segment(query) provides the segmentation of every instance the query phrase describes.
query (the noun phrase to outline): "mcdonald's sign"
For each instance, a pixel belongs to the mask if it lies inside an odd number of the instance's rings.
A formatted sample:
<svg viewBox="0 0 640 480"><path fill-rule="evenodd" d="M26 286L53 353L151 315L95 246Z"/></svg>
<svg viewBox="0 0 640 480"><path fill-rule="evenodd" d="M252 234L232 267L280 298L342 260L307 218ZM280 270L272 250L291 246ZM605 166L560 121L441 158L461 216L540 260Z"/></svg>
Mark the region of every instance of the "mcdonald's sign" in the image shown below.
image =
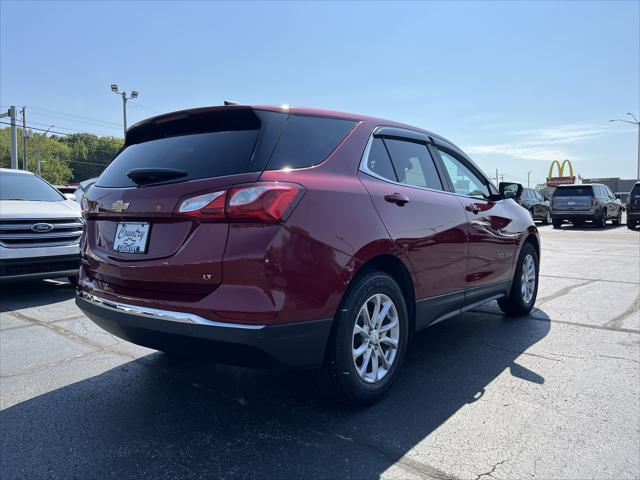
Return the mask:
<svg viewBox="0 0 640 480"><path fill-rule="evenodd" d="M560 164L559 160L554 160L551 164L548 174L547 179L547 187L555 187L559 185L570 184L575 183L576 178L574 174L573 168L570 160L566 159ZM558 176L554 177L553 174L554 166L557 165L558 169ZM564 176L565 172L564 169L567 165L569 172L569 176Z"/></svg>

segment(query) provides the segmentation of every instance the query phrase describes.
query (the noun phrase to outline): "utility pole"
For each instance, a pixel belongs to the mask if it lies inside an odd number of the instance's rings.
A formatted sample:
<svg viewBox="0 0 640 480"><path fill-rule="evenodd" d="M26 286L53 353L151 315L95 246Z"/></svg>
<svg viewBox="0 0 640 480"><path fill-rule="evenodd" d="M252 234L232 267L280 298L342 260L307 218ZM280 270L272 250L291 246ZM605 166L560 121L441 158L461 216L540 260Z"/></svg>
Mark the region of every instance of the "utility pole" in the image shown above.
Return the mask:
<svg viewBox="0 0 640 480"><path fill-rule="evenodd" d="M637 146L637 166L636 181L640 181L640 122L636 116L631 113L626 114L630 116L635 120L633 122L628 120L618 119L609 120L609 122L623 122L632 124L636 126L638 131Z"/></svg>
<svg viewBox="0 0 640 480"><path fill-rule="evenodd" d="M496 185L500 184L499 183L498 169L496 167L496 178L495 176L496 181Z"/></svg>
<svg viewBox="0 0 640 480"><path fill-rule="evenodd" d="M531 187L530 186L530 177L531 171L528 171L527 174L527 188Z"/></svg>
<svg viewBox="0 0 640 480"><path fill-rule="evenodd" d="M22 118L22 140L23 162L23 169L28 170L27 147L27 143L26 120L26 106L23 106L21 110Z"/></svg>
<svg viewBox="0 0 640 480"><path fill-rule="evenodd" d="M53 128L54 128L54 125L51 125L43 134L42 138L41 139L38 143L38 157L36 166L37 174L37 175L41 176L41 164L45 162L42 159L42 144L46 139L46 137L49 131Z"/></svg>
<svg viewBox="0 0 640 480"><path fill-rule="evenodd" d="M15 107L11 106L6 112L0 113L0 118L10 117L11 129L11 144L10 148L11 164L11 168L17 168L17 150L15 128Z"/></svg>
<svg viewBox="0 0 640 480"><path fill-rule="evenodd" d="M111 84L111 91L121 96L123 104L123 118L124 134L126 137L127 125L127 108L126 110L128 100L134 99L138 97L139 93L138 91L134 90L131 92L130 96L127 96L127 92L125 91L120 92L117 84Z"/></svg>
<svg viewBox="0 0 640 480"><path fill-rule="evenodd" d="M10 117L10 147L11 169L18 169L17 139L16 124L16 106L11 106L7 112L0 115L0 118Z"/></svg>

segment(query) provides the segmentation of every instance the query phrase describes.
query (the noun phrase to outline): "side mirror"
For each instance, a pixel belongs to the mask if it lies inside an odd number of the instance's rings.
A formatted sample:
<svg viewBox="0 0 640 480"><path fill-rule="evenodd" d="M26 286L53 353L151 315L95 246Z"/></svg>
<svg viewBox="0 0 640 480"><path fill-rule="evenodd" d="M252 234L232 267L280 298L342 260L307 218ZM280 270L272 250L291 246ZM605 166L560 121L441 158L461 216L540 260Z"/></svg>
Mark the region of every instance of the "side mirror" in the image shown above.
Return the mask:
<svg viewBox="0 0 640 480"><path fill-rule="evenodd" d="M71 200L76 201L76 197L75 194L71 193L63 193L64 197L68 200Z"/></svg>
<svg viewBox="0 0 640 480"><path fill-rule="evenodd" d="M519 200L521 196L523 191L523 187L521 184L508 182L500 182L499 187L499 192L502 199L508 199L510 198L515 200Z"/></svg>

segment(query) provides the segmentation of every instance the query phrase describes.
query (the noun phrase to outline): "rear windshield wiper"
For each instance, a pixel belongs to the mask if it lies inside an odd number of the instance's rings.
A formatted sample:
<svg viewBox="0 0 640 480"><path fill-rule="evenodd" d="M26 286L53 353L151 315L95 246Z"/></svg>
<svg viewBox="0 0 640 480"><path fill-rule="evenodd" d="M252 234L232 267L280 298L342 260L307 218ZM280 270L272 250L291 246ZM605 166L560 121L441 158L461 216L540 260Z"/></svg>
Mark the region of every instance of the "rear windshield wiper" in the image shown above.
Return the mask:
<svg viewBox="0 0 640 480"><path fill-rule="evenodd" d="M137 169L133 169L127 172L127 177L137 184L139 185L152 183L183 177L187 175L187 171L167 168L139 168Z"/></svg>

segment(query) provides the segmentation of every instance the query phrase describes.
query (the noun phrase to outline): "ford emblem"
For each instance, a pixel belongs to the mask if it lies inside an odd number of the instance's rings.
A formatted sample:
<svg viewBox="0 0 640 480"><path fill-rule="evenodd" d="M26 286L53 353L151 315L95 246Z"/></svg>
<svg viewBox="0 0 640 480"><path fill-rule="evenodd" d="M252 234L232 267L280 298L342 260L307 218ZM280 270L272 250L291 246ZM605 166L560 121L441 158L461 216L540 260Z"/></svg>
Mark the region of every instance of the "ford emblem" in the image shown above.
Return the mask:
<svg viewBox="0 0 640 480"><path fill-rule="evenodd" d="M31 226L31 230L38 233L43 233L50 232L54 228L52 224L44 223L38 223Z"/></svg>

